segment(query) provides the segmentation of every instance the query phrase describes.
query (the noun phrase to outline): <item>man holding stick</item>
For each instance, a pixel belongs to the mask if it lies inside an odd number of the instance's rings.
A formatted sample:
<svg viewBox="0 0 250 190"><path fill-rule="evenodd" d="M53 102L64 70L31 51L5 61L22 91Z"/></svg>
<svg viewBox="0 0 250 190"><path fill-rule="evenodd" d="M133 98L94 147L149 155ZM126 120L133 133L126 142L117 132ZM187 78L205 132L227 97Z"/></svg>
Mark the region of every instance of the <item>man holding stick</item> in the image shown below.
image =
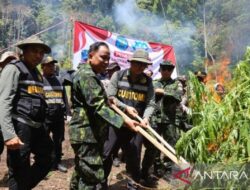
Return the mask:
<svg viewBox="0 0 250 190"><path fill-rule="evenodd" d="M149 54L144 50L140 49L135 51L131 59L128 60L131 64L130 68L114 73L110 81L110 85L108 87L108 96L115 98L118 107L126 112L130 117L135 118L138 116L143 117L143 124L145 127L148 123L149 118L153 112L155 104L154 103L154 91L152 81L152 79L142 72L147 68L147 66L152 64L149 58ZM141 134L130 131L124 128L118 130L112 129L117 139L121 140L121 145L125 151L126 161L126 166L127 170L134 182L130 180L128 184L128 189L132 190L137 189L135 182L139 184L140 176L140 168L141 150L143 138ZM105 161L105 177L107 178L111 169L111 164ZM111 147L115 145L116 141L115 143L113 140L109 143L113 143ZM112 152L108 155L111 156Z"/></svg>
<svg viewBox="0 0 250 190"><path fill-rule="evenodd" d="M104 182L103 156L102 158L103 145L107 135L108 126L112 126L117 128L121 128L125 124L130 130L135 131L137 125L142 126L139 123L128 118L124 119L108 107L108 100L105 92L98 75L104 72L108 65L110 57L110 53L108 45L103 42L96 42L90 46L87 63L81 65L78 71L74 74L72 90L72 99L74 112L69 126L69 133L71 145L75 154L75 170L72 177L70 187L71 190L103 189L107 189L107 187L99 185Z"/></svg>

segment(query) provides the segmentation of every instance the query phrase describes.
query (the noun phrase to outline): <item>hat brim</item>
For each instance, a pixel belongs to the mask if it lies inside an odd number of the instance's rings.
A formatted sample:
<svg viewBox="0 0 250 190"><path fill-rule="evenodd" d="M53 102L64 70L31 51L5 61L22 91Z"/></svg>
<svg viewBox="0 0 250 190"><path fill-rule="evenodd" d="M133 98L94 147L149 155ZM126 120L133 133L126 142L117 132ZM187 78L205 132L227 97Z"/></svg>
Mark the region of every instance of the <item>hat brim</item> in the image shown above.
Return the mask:
<svg viewBox="0 0 250 190"><path fill-rule="evenodd" d="M141 62L148 65L152 65L152 62L146 59L142 58L132 58L128 59L129 62L138 61L136 62Z"/></svg>
<svg viewBox="0 0 250 190"><path fill-rule="evenodd" d="M10 58L17 59L17 57L13 55L9 55L11 56L3 57L4 58L0 59L0 63L2 63L8 59Z"/></svg>
<svg viewBox="0 0 250 190"><path fill-rule="evenodd" d="M34 45L39 46L40 46L45 50L43 51L47 54L51 53L51 48L45 44L39 43L24 43L26 44L21 44L17 45L17 47L23 50L25 47L30 46L36 46Z"/></svg>

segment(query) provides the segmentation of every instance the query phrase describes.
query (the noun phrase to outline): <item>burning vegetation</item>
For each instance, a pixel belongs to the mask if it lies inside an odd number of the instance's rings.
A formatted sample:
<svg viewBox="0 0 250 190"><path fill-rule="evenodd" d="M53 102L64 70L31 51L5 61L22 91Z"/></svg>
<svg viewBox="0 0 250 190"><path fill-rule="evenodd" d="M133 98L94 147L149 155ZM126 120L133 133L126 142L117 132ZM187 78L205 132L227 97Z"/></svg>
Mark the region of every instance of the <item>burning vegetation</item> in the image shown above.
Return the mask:
<svg viewBox="0 0 250 190"><path fill-rule="evenodd" d="M204 163L213 163L222 162L230 163L240 161L249 161L250 153L249 125L250 121L250 113L249 109L250 105L250 48L247 48L247 51L243 60L240 61L233 73L232 81L228 84L230 88L225 96L219 104L213 97L213 93L207 88L203 84L199 83L194 75L190 74L189 88L191 96L191 103L193 114L191 119L195 127L181 137L176 146L179 153L181 155L193 163L201 162ZM224 79L222 78L220 82L226 84ZM225 65L227 65L229 61L225 60ZM225 69L222 64L221 70ZM221 72L223 76L227 76L227 72L225 75ZM205 102L203 97L206 97Z"/></svg>
<svg viewBox="0 0 250 190"><path fill-rule="evenodd" d="M243 60L239 62L232 75L232 80L227 82L228 73L226 71L229 62L226 58L221 66L220 75L218 75L217 81L223 84L227 89L227 93L219 102L214 96L214 92L211 91L209 87L199 82L196 77L191 72L190 75L189 87L190 93L190 104L193 112L191 118L192 123L194 127L180 138L176 145L177 153L182 156L193 164L196 171L221 171L228 172L232 171L243 172L248 169L248 164L250 156L250 138L249 140L250 130L249 128L250 120L250 47L248 47ZM192 185L187 188L192 189L196 189L201 187L222 187L228 189L234 188L245 189L249 188L249 177L245 180L234 179L226 180L223 178L218 178L215 180L200 180L192 179Z"/></svg>

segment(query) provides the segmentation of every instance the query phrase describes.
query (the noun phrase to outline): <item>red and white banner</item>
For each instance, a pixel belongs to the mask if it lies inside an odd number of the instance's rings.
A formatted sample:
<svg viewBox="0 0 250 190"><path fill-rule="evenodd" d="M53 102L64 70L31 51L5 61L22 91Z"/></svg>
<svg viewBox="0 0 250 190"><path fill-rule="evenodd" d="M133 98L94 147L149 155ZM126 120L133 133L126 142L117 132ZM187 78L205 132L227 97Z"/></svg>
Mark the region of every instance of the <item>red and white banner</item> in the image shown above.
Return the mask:
<svg viewBox="0 0 250 190"><path fill-rule="evenodd" d="M135 39L122 35L110 32L106 30L99 28L83 23L76 21L74 25L74 50L73 67L75 70L80 62L86 62L88 54L89 46L93 43L99 41L103 41L108 44L111 53L111 57L110 61L116 61L120 65L122 69L129 67L129 62L126 61L130 58L136 49L145 49L149 54L150 59L154 64L147 69L152 70L154 74L153 77L157 77L159 68L159 64L165 60L169 60L174 64L176 63L174 49L172 46L159 43L152 42L148 42Z"/></svg>

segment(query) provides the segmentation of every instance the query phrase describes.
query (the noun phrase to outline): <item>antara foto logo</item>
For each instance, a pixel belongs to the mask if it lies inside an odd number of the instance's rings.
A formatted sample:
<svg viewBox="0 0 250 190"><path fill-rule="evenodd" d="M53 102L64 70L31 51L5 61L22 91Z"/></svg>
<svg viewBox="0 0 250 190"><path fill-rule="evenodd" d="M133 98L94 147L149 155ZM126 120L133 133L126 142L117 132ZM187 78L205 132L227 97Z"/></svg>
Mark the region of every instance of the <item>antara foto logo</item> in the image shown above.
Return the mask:
<svg viewBox="0 0 250 190"><path fill-rule="evenodd" d="M178 179L182 181L187 184L191 185L191 182L187 179L190 179L191 175L190 174L191 168L189 167L183 170L181 170L175 173L173 173L173 175L175 179Z"/></svg>

